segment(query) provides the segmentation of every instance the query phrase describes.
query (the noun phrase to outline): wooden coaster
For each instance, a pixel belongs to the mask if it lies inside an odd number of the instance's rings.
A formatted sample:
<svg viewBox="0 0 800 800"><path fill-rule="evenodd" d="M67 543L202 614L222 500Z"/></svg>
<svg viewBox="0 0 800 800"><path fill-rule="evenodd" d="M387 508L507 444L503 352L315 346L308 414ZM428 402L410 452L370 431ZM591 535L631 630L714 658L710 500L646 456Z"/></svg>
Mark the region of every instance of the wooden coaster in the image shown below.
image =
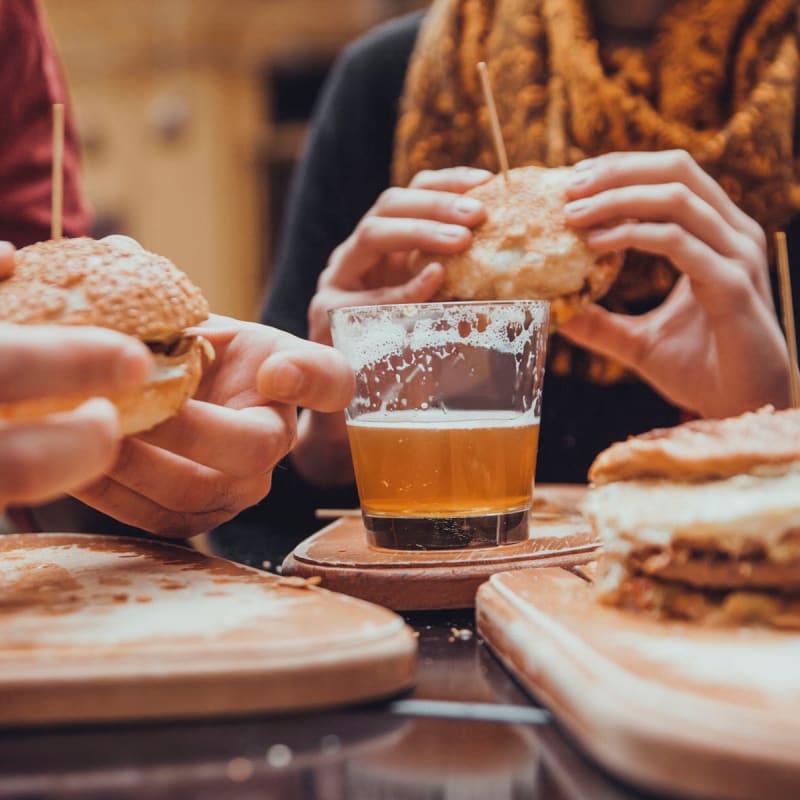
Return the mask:
<svg viewBox="0 0 800 800"><path fill-rule="evenodd" d="M800 635L760 629L710 629L677 622L662 622L595 603L592 584L566 569L547 569L498 574L482 587L475 602L479 631L507 667L538 699L550 708L581 746L607 769L628 780L658 791L719 798L787 798L800 796L800 671Z"/></svg>
<svg viewBox="0 0 800 800"><path fill-rule="evenodd" d="M581 487L537 487L538 504L532 517L530 538L524 542L493 548L427 551L401 551L370 547L360 519L344 518L333 523L297 546L283 563L283 574L307 577L319 576L327 588L399 610L429 610L473 607L477 588L495 572L536 566L570 566L585 563L594 557L598 543L587 522L573 511L575 502L586 491Z"/></svg>
<svg viewBox="0 0 800 800"><path fill-rule="evenodd" d="M196 716L222 713L281 712L340 705L386 697L412 685L417 646L411 630L388 610L311 586L299 579L280 578L177 546L128 538L72 534L22 534L0 537L0 724L34 724Z"/></svg>

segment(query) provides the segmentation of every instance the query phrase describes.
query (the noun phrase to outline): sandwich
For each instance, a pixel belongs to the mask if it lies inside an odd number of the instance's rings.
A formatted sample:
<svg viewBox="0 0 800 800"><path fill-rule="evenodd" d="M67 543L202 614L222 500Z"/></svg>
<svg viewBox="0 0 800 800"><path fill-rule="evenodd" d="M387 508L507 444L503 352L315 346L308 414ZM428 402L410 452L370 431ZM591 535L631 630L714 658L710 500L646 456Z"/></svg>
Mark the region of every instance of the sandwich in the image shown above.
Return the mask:
<svg viewBox="0 0 800 800"><path fill-rule="evenodd" d="M582 509L603 541L604 550L598 569L597 588L602 602L645 611L657 616L713 624L755 623L793 629L800 628L800 408L778 412L770 408L728 419L695 421L669 429L656 430L616 444L599 455L589 470L592 487Z"/></svg>
<svg viewBox="0 0 800 800"><path fill-rule="evenodd" d="M580 233L566 225L562 209L567 201L566 188L573 168L549 168L528 166L508 170L508 181L500 174L465 194L482 201L487 210L487 220L474 230L472 244L466 251L448 256L421 253L412 263L416 272L433 262L442 263L445 269L445 279L440 295L442 299L465 300L544 299L551 301L551 324L561 325L574 315L581 305L601 298L609 290L622 265L622 253L598 255L591 251Z"/></svg>
<svg viewBox="0 0 800 800"><path fill-rule="evenodd" d="M109 398L118 408L123 436L145 431L174 415L195 392L202 375L204 355L214 357L210 344L197 335L187 335L184 331L208 318L208 304L197 286L168 259L143 250L130 250L111 243L84 238L45 241L23 248L16 253L16 269L9 278L0 282L0 322L22 324L87 325L109 328L137 338L145 343L153 354L154 368L148 382L140 389L117 394ZM0 419L21 421L34 420L44 415L73 409L89 398L82 396L69 396L0 404Z"/></svg>

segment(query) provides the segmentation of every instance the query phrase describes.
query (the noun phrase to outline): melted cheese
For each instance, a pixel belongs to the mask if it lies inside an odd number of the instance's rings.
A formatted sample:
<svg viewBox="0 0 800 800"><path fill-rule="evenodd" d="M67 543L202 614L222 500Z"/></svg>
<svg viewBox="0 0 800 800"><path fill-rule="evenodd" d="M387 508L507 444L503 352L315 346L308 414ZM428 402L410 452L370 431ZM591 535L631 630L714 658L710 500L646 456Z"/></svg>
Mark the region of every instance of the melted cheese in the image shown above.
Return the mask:
<svg viewBox="0 0 800 800"><path fill-rule="evenodd" d="M763 544L775 560L788 557L780 541L787 530L800 527L800 464L796 463L782 475L741 475L726 479L692 483L684 483L662 480L622 481L592 489L583 505L583 510L592 522L610 552L624 553L648 545L665 546L674 540L712 542L719 549L736 555L753 539ZM796 552L796 546L787 549Z"/></svg>

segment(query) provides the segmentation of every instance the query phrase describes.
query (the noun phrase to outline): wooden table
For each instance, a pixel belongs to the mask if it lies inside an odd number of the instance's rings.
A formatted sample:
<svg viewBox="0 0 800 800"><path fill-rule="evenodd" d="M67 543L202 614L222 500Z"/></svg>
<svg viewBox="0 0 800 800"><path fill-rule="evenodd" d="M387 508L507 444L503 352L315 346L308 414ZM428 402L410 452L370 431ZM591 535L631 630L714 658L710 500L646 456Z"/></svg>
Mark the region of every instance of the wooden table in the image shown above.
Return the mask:
<svg viewBox="0 0 800 800"><path fill-rule="evenodd" d="M342 711L281 717L255 716L232 720L109 727L0 731L0 798L59 798L98 800L113 797L127 800L283 798L294 800L365 800L369 798L508 798L605 798L619 800L647 797L618 783L591 765L514 683L474 632L472 613L467 612L430 612L405 616L419 634L419 670L416 689L402 700ZM480 720L475 717L499 716L503 721ZM448 713L452 717L421 716Z"/></svg>

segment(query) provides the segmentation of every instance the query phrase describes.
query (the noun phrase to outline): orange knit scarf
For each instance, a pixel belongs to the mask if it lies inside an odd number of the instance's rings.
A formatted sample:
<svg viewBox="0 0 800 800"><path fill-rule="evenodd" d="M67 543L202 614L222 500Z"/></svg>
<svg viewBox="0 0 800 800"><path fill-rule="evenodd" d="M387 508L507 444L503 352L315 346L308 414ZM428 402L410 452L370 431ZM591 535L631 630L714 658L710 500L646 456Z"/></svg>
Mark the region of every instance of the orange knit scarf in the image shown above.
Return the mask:
<svg viewBox="0 0 800 800"><path fill-rule="evenodd" d="M650 151L685 148L744 211L759 221L769 234L788 223L800 211L800 18L797 0L676 0L660 18L650 43L640 48L600 46L595 36L589 0L433 0L409 67L397 130L393 168L395 181L404 186L417 171L463 164L498 169L476 68L478 60L488 62L510 164L565 165L593 155L620 150ZM677 273L668 261L629 251L622 273L603 304L615 311L635 312L656 306L673 287ZM603 384L621 378L623 370L608 360L582 353L558 340L551 349L550 368L560 373L582 373Z"/></svg>

